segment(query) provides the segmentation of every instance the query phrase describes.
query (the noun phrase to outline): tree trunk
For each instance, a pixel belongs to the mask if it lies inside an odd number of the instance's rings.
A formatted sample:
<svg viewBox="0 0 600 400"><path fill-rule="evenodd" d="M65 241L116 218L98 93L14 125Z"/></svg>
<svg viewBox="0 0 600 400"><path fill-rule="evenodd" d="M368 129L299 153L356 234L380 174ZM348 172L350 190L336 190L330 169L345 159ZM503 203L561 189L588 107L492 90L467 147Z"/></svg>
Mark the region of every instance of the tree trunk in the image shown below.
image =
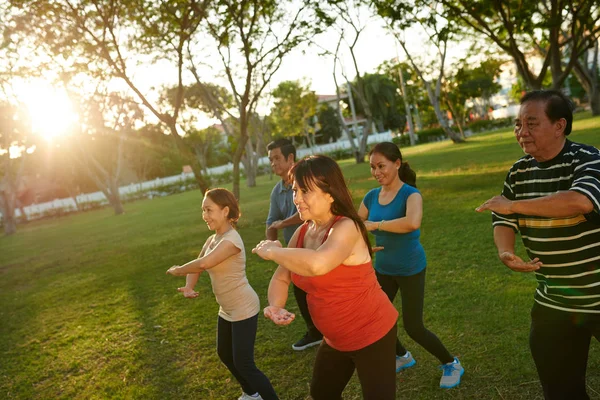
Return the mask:
<svg viewBox="0 0 600 400"><path fill-rule="evenodd" d="M460 143L465 141L460 135L460 134L452 130L448 125L447 118L443 115L439 98L436 97L431 87L431 83L429 81L425 81L425 85L427 90L427 94L434 109L435 114L441 127L444 131L447 136L455 143Z"/></svg>
<svg viewBox="0 0 600 400"><path fill-rule="evenodd" d="M254 153L254 152L250 138L246 141L245 150L245 155L243 164L246 172L247 187L255 187L256 185L257 168L258 158Z"/></svg>
<svg viewBox="0 0 600 400"><path fill-rule="evenodd" d="M592 113L595 116L600 115L600 84L598 76L598 55L599 49L598 42L596 42L594 48L592 62L592 66L589 68L588 61L588 55L586 52L581 60L576 61L573 66L573 73L585 90L589 100Z"/></svg>
<svg viewBox="0 0 600 400"><path fill-rule="evenodd" d="M423 124L420 115L419 108L417 103L414 103L413 105L414 109L414 113L416 126L416 130L418 131L422 131L423 129Z"/></svg>
<svg viewBox="0 0 600 400"><path fill-rule="evenodd" d="M596 86L596 89L594 93L588 95L590 98L590 103L592 114L592 115L596 116L600 115L600 92Z"/></svg>
<svg viewBox="0 0 600 400"><path fill-rule="evenodd" d="M120 197L118 183L113 181L106 188L102 190L107 199L112 207L114 211L115 215L120 215L125 213Z"/></svg>
<svg viewBox="0 0 600 400"><path fill-rule="evenodd" d="M410 108L408 95L404 81L403 74L402 70L398 66L398 73L400 81L400 87L402 94L402 99L405 107L405 111L408 125L408 131L410 142L410 146L414 146L416 143L416 136Z"/></svg>
<svg viewBox="0 0 600 400"><path fill-rule="evenodd" d="M0 211L2 214L2 222L5 235L11 235L16 233L17 223L15 215L14 199L14 195L3 190L0 193Z"/></svg>

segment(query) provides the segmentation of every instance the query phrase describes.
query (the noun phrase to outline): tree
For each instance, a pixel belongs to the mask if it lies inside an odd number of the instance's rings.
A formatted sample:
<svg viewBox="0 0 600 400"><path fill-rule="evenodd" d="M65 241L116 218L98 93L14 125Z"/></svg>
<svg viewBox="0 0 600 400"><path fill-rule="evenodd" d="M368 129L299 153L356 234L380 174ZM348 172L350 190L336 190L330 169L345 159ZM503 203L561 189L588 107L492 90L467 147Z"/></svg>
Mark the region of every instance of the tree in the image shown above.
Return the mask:
<svg viewBox="0 0 600 400"><path fill-rule="evenodd" d="M124 143L132 132L135 124L143 119L143 113L140 107L130 99L123 98L117 94L113 93L106 94L96 93L93 97L81 101L82 108L79 115L82 120L80 131L75 133L71 139L71 154L75 160L103 193L113 208L116 216L124 213L119 191L121 173L123 168L124 160Z"/></svg>
<svg viewBox="0 0 600 400"><path fill-rule="evenodd" d="M254 146L247 146L249 139L249 126L253 115L265 89L281 65L283 59L290 51L321 31L321 25L311 2L298 3L290 0L281 1L271 0L254 1L220 0L207 19L207 28L215 43L221 65L220 69L228 83L235 103L235 112L234 117L237 121L236 140L237 144L233 157L233 193L239 199L240 164L244 151L250 151ZM255 180L256 168L247 171L247 177L250 185ZM197 84L204 85L207 83L195 74ZM190 52L190 58L195 69L194 55Z"/></svg>
<svg viewBox="0 0 600 400"><path fill-rule="evenodd" d="M578 60L576 60L573 66L573 73L585 91L587 95L593 115L600 115L600 71L598 67L599 47L598 40L596 40L592 49L583 53Z"/></svg>
<svg viewBox="0 0 600 400"><path fill-rule="evenodd" d="M211 0L183 2L159 2L148 0L135 2L108 0L11 0L13 7L11 12L13 32L36 37L40 46L50 55L53 62L49 67L60 69L64 80L81 73L108 79L113 78L123 83L149 112L168 128L170 137L191 166L201 189L205 190L208 186L201 172L200 164L180 135L178 123L185 90L184 73L185 51L189 46L192 38L207 15ZM172 107L163 107L152 101L135 77L136 66L145 62L159 62L170 67L177 87L177 99Z"/></svg>
<svg viewBox="0 0 600 400"><path fill-rule="evenodd" d="M320 135L320 139L322 143L328 143L337 140L341 135L342 130L339 118L339 112L335 109L326 104L322 104L317 113L318 122L320 129L317 131Z"/></svg>
<svg viewBox="0 0 600 400"><path fill-rule="evenodd" d="M333 56L334 62L334 68L333 73L339 102L341 101L340 90L337 80L337 64L340 63L341 72L349 87L348 96L356 96L361 106L366 122L363 127L358 146L355 145L352 135L345 129L352 149L355 153L357 163L364 162L368 137L372 132L372 128L374 121L370 106L367 100L363 75L359 69L355 49L362 33L368 25L370 15L364 21L364 13L370 11L364 7L365 2L361 0L329 0L321 5L321 11L328 22L335 30L339 38L335 51L324 49L325 53ZM354 79L350 79L340 58L340 47L343 42L352 60L352 70L355 74ZM345 128L345 124L341 125Z"/></svg>
<svg viewBox="0 0 600 400"><path fill-rule="evenodd" d="M577 61L597 39L600 28L600 8L597 0L572 1L568 0L518 1L452 0L441 0L449 19L454 23L469 29L474 33L484 35L512 58L519 74L528 89L540 89L547 73L550 68L553 88L557 89L561 87ZM534 54L542 55L543 63L537 75L533 70L531 60Z"/></svg>
<svg viewBox="0 0 600 400"><path fill-rule="evenodd" d="M393 0L375 0L374 3L380 16L386 21L390 30L396 37L410 64L425 86L431 104L440 125L448 137L456 144L464 141L463 137L451 129L441 107L442 93L442 87L446 66L448 42L456 33L445 17L434 6L419 8L424 3L412 4L403 3L399 4ZM406 39L402 37L401 32L415 25L419 25L428 37L429 44L435 49L436 61L420 62L411 53L407 48Z"/></svg>
<svg viewBox="0 0 600 400"><path fill-rule="evenodd" d="M0 103L0 208L5 235L15 234L17 222L15 214L15 210L17 207L17 199L18 191L22 181L25 162L27 155L27 151L32 151L32 137L30 127L27 116L22 107L5 102Z"/></svg>
<svg viewBox="0 0 600 400"><path fill-rule="evenodd" d="M364 92L366 100L369 105L375 123L379 131L403 129L406 123L406 118L404 114L400 109L402 103L402 99L399 93L399 87L390 76L379 73L371 74L367 73L363 75L364 85ZM363 112L361 103L356 101L357 107L357 113Z"/></svg>
<svg viewBox="0 0 600 400"><path fill-rule="evenodd" d="M318 99L314 91L309 90L308 85L304 86L298 81L283 81L271 92L274 102L271 112L271 118L273 129L273 134L281 136L303 136L309 147L313 147L315 143L314 136L315 132L310 120L316 115L317 109Z"/></svg>
<svg viewBox="0 0 600 400"><path fill-rule="evenodd" d="M489 100L493 94L499 91L501 87L496 81L501 72L501 67L503 61L492 58L489 55L475 67L471 67L475 63L467 58L461 60L461 65L455 74L446 82L445 99L448 106L461 133L466 122L466 113L467 111L466 102L470 100L475 104L479 98L481 101L479 114L486 117L489 106Z"/></svg>

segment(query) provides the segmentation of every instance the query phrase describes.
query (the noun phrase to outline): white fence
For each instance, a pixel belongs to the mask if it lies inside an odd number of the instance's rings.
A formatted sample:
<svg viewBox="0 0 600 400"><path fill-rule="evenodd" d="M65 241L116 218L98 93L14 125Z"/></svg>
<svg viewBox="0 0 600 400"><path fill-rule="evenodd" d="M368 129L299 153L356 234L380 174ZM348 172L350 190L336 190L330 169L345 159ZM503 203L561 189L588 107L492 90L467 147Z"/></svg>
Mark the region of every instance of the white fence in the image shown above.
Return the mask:
<svg viewBox="0 0 600 400"><path fill-rule="evenodd" d="M194 177L193 173L183 173L178 175L160 178L149 181L127 185L119 188L120 195L123 196L179 182L183 183L186 179ZM22 208L28 219L35 219L43 216L46 211L53 209L62 209L65 211L72 211L76 210L76 205L73 198L62 198L48 202L30 205ZM316 146L312 148L303 148L297 150L297 157L301 158L307 155L316 154L324 154L333 152L337 150L345 150L351 148L350 142L346 139L335 142ZM81 204L93 202L108 203L107 199L101 191L91 193L81 194L76 197L77 202ZM390 131L369 135L367 142L368 144L377 143L385 141L391 141L393 134ZM208 175L218 175L233 169L233 163L210 168L208 168ZM269 165L268 157L261 157L258 161L258 165ZM21 213L18 209L14 211L17 217L20 217Z"/></svg>

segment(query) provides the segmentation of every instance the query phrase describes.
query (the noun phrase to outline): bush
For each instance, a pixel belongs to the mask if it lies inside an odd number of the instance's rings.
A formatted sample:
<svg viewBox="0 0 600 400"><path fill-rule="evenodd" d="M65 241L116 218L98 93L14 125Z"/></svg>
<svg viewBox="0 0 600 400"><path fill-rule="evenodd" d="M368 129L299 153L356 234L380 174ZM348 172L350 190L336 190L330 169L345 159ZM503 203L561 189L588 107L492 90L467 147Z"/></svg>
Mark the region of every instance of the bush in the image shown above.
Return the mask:
<svg viewBox="0 0 600 400"><path fill-rule="evenodd" d="M505 118L488 120L479 120L471 122L467 125L467 129L469 129L473 132L476 133L498 129L512 126L514 119L510 117Z"/></svg>
<svg viewBox="0 0 600 400"><path fill-rule="evenodd" d="M418 143L424 143L444 140L447 138L445 132L440 126L439 128L433 128L421 130L416 132L418 139Z"/></svg>
<svg viewBox="0 0 600 400"><path fill-rule="evenodd" d="M333 151L324 154L328 156L335 160L338 160L350 158L354 158L355 156L351 148L349 149L337 149Z"/></svg>
<svg viewBox="0 0 600 400"><path fill-rule="evenodd" d="M400 136L396 136L392 138L392 142L396 144L397 146L402 147L406 147L410 146L410 137L408 133L406 133Z"/></svg>

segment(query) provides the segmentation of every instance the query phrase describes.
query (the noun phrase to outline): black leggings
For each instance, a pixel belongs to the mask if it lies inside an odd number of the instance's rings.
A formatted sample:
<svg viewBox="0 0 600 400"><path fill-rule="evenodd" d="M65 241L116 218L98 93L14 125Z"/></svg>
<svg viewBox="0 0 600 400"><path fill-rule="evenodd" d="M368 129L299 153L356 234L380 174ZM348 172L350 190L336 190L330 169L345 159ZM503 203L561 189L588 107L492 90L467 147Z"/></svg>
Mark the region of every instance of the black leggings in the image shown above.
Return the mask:
<svg viewBox="0 0 600 400"><path fill-rule="evenodd" d="M400 290L402 305L402 318L405 330L412 339L437 358L443 364L453 362L454 358L448 351L436 335L425 328L423 321L424 293L426 269L412 276L395 276L376 273L377 278L379 283L392 303L399 289ZM396 355L400 356L404 355L407 351L398 338L396 341Z"/></svg>
<svg viewBox="0 0 600 400"><path fill-rule="evenodd" d="M553 309L534 303L531 314L530 347L546 400L585 400L590 399L586 392L586 372L590 343L593 335L600 342L600 315L596 314L578 313L567 312Z"/></svg>
<svg viewBox="0 0 600 400"><path fill-rule="evenodd" d="M307 331L309 338L314 339L321 339L323 336L321 332L317 329L312 320L308 306L307 299L307 293L295 285L292 285L295 297L301 314L305 322L307 327Z"/></svg>
<svg viewBox="0 0 600 400"><path fill-rule="evenodd" d="M257 315L241 321L229 322L219 316L218 320L217 341L217 350L219 357L241 385L244 392L250 395L252 395L258 392L263 399L268 400L277 400L278 398L269 380L256 366L254 360L254 346L257 328Z"/></svg>
<svg viewBox="0 0 600 400"><path fill-rule="evenodd" d="M316 354L310 391L313 400L340 400L343 391L356 369L362 390L364 400L394 400L396 376L395 371L395 359L393 351L396 334L396 324L384 337L360 350L345 352L334 349L323 340Z"/></svg>

